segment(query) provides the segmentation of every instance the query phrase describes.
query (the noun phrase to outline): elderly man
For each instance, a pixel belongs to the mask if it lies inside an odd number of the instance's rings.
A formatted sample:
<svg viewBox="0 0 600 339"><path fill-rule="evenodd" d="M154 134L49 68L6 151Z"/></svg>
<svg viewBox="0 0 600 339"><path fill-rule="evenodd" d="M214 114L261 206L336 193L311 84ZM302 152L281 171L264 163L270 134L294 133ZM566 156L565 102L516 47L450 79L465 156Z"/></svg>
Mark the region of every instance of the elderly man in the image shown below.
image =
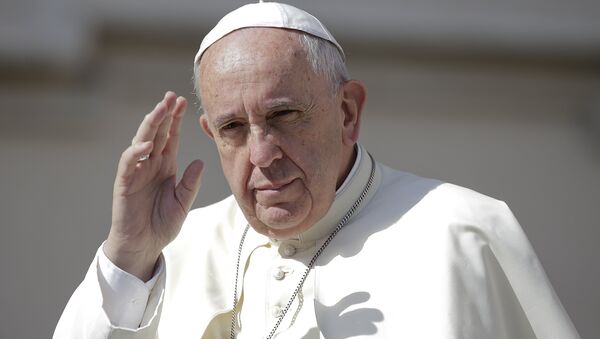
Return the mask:
<svg viewBox="0 0 600 339"><path fill-rule="evenodd" d="M352 337L409 338L578 338L577 334L547 280L523 232L504 203L460 187L392 170L378 163L357 142L365 93L364 85L348 77L342 48L316 18L294 7L272 2L247 5L226 16L205 38L195 60L196 81L205 113L199 118L202 129L215 142L233 198L187 213L200 187L202 161L190 163L178 184L175 180L179 130L187 100L170 92L143 120L133 140L120 159L114 187L112 224L108 238L100 249L85 278L69 302L55 332L55 338L347 338Z"/></svg>

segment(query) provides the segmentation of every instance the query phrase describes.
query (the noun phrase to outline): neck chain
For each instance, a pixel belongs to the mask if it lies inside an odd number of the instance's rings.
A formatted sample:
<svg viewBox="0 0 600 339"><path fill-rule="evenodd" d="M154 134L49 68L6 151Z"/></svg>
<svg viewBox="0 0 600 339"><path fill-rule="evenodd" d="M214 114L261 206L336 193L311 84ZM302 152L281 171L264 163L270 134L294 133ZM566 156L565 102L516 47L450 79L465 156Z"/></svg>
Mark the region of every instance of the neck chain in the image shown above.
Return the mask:
<svg viewBox="0 0 600 339"><path fill-rule="evenodd" d="M318 258L337 234L347 223L354 214L369 192L374 180L375 172L375 162L372 156L369 154L372 166L369 178L364 188L359 197L340 221L337 226L324 242L322 246L317 251L308 264L306 269L288 302L282 312L272 329L266 337L268 339L272 338L297 296L301 291L304 284L311 270L315 264ZM242 250L245 238L249 228L247 224L239 243L236 267L235 283L230 336L231 339L236 339L236 316L237 314L236 309L238 301L237 298L237 291L239 272Z"/></svg>

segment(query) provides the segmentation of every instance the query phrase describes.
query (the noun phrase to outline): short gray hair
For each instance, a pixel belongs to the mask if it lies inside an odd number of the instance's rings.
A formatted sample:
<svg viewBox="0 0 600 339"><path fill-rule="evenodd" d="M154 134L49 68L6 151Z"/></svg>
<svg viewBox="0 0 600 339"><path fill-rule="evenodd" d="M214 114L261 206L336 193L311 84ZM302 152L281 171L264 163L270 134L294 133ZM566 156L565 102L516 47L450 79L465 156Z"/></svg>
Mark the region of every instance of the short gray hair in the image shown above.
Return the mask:
<svg viewBox="0 0 600 339"><path fill-rule="evenodd" d="M302 32L299 36L299 41L305 52L307 60L310 64L314 72L319 75L324 75L330 84L330 91L332 95L336 94L342 84L351 79L342 54L335 45L328 41L318 37Z"/></svg>
<svg viewBox="0 0 600 339"><path fill-rule="evenodd" d="M330 93L333 97L338 92L342 84L350 79L350 75L345 62L344 57L335 45L328 41L318 37L302 32L298 32L299 42L306 54L307 60L316 74L325 76L330 86ZM199 71L201 57L194 66L194 76L193 83L198 100L201 101L200 95L199 78Z"/></svg>

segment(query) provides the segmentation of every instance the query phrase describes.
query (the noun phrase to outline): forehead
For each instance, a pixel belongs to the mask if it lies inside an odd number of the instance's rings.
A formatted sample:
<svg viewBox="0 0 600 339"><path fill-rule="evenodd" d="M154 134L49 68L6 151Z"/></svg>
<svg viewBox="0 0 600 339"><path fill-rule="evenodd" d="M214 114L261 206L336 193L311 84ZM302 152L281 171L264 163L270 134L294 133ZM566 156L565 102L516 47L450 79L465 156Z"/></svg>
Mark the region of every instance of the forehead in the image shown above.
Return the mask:
<svg viewBox="0 0 600 339"><path fill-rule="evenodd" d="M297 95L307 91L319 81L307 60L305 52L299 40L299 33L294 31L274 28L246 28L231 33L220 40L206 50L201 60L199 73L200 77L200 94L205 108L210 108L211 104L224 105L224 101L235 100L241 89L250 90L259 96L269 97L289 94Z"/></svg>
<svg viewBox="0 0 600 339"><path fill-rule="evenodd" d="M295 31L276 28L246 28L232 32L218 41L206 50L201 60L199 72L201 81L208 80L210 76L219 75L225 75L238 72L262 70L269 73L294 70L307 64L306 55L299 41L299 33Z"/></svg>

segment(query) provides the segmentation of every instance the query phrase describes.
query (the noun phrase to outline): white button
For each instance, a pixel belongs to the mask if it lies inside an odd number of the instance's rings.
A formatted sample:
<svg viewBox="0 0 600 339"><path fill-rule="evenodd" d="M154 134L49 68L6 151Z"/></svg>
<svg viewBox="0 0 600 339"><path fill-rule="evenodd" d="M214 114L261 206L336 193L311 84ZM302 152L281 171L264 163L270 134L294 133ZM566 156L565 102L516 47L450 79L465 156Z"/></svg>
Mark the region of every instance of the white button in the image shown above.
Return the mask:
<svg viewBox="0 0 600 339"><path fill-rule="evenodd" d="M283 256L287 257L291 257L292 256L296 253L296 249L293 245L289 244L283 244L281 247L281 251Z"/></svg>
<svg viewBox="0 0 600 339"><path fill-rule="evenodd" d="M277 280L281 280L285 277L285 273L282 269L278 268L273 271L273 277Z"/></svg>
<svg viewBox="0 0 600 339"><path fill-rule="evenodd" d="M278 306L274 306L272 310L272 316L276 318L280 318L283 313L283 310Z"/></svg>

